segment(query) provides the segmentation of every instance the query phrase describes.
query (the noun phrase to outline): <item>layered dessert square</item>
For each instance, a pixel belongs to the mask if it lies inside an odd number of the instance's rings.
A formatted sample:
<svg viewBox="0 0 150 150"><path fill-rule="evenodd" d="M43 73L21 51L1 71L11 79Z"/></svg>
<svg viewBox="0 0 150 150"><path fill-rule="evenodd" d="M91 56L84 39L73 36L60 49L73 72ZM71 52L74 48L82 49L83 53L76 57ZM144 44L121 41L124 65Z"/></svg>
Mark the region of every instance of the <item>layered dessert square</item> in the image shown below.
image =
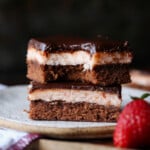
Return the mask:
<svg viewBox="0 0 150 150"><path fill-rule="evenodd" d="M130 70L130 73L132 82L126 85L133 87L133 88L137 88L150 91L150 71L146 70L137 70L133 69L135 70Z"/></svg>
<svg viewBox="0 0 150 150"><path fill-rule="evenodd" d="M43 84L53 81L71 81L94 84L104 86L115 84L119 84L126 83L130 82L129 69L129 65L132 60L132 53L127 41L115 41L104 39L98 38L91 40L80 39L74 38L75 39L69 38L49 38L45 39L31 39L28 44L27 61L27 77L30 79Z"/></svg>
<svg viewBox="0 0 150 150"><path fill-rule="evenodd" d="M53 82L46 84L42 84L32 81L29 87L29 93L28 98L30 102L30 110L29 115L31 119L38 120L57 120L80 121L93 121L91 122L99 121L112 122L117 120L120 111L121 99L121 86L119 85L116 86L102 87L98 85L89 84L75 83L69 83L71 82L65 83L64 82L54 83Z"/></svg>

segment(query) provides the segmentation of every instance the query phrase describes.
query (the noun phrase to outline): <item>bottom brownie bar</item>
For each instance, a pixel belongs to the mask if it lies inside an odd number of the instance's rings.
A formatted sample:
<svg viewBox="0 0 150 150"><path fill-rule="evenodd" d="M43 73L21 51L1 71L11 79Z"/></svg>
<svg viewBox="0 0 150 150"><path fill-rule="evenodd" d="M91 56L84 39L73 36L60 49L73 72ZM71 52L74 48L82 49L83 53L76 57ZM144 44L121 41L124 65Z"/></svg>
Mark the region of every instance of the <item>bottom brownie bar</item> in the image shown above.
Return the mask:
<svg viewBox="0 0 150 150"><path fill-rule="evenodd" d="M106 87L102 87L98 85L72 83L66 82L68 83L61 82L63 83L57 83L41 84L36 82L32 82L29 89L29 93L28 98L31 102L30 107L30 114L29 114L31 119L40 120L59 120L82 121L102 121L111 122L116 121L120 111L121 101L121 86L119 85Z"/></svg>
<svg viewBox="0 0 150 150"><path fill-rule="evenodd" d="M106 107L102 105L100 105L93 103L82 102L74 103L67 103L63 101L59 101L47 102L40 100L36 100L38 101L32 101L30 104L30 117L31 119L40 120L60 120L79 121L90 121L94 122L98 121L113 122L117 120L120 110L120 108L114 106L110 106Z"/></svg>

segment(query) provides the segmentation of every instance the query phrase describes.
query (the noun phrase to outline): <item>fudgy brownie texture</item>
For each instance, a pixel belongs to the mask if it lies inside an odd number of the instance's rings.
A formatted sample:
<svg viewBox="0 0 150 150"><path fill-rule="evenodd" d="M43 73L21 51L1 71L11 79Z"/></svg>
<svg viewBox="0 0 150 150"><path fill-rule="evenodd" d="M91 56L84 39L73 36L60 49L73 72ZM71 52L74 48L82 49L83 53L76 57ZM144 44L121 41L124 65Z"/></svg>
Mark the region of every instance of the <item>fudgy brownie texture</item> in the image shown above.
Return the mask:
<svg viewBox="0 0 150 150"><path fill-rule="evenodd" d="M71 66L72 65L65 66L61 66L41 65L35 61L29 61L27 62L28 66L27 77L30 79L43 84L46 83L53 81L72 81L86 83L99 84L97 85L105 86L117 84L121 84L130 82L129 68L129 64L121 64L103 65L99 66L101 65L96 66L91 70L84 71L83 65Z"/></svg>
<svg viewBox="0 0 150 150"><path fill-rule="evenodd" d="M29 116L31 119L38 120L52 120L71 121L82 121L101 122L114 122L116 121L118 117L120 112L120 108L118 107L110 106L106 107L102 105L98 105L94 103L81 102L75 103L67 103L63 101L59 100L51 102L47 102L40 100L36 100L38 101L31 101L30 106L30 111Z"/></svg>

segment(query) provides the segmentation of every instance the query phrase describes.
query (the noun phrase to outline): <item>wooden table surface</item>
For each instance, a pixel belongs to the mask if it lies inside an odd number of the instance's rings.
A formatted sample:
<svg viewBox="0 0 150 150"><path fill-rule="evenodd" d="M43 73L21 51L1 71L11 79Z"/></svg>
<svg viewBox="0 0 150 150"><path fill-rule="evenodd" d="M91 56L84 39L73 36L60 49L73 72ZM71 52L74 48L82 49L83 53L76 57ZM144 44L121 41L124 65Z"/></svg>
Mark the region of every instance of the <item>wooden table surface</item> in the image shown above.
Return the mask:
<svg viewBox="0 0 150 150"><path fill-rule="evenodd" d="M119 148L115 148L113 145L112 139L106 139L100 140L102 139L97 140L75 141L65 141L61 140L45 139L40 139L36 141L35 141L29 145L26 149L27 150L101 150L99 149L104 150L112 150L114 149L115 150Z"/></svg>

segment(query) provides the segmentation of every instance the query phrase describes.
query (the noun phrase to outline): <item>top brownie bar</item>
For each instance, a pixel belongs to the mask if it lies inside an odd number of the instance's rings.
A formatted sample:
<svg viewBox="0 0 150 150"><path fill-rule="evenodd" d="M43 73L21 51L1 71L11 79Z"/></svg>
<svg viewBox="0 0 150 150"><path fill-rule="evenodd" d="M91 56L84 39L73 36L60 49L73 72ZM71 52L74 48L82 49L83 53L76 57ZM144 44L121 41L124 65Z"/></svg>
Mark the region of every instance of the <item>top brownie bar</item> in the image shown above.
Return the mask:
<svg viewBox="0 0 150 150"><path fill-rule="evenodd" d="M105 39L100 38L96 38L91 40L87 39L70 38L54 37L56 38L38 39L30 39L28 46L27 58L28 70L27 77L32 80L42 83L46 83L57 80L62 81L72 81L89 83L102 85L102 86L125 83L129 82L130 80L128 65L132 62L132 53L127 41L116 41Z"/></svg>

